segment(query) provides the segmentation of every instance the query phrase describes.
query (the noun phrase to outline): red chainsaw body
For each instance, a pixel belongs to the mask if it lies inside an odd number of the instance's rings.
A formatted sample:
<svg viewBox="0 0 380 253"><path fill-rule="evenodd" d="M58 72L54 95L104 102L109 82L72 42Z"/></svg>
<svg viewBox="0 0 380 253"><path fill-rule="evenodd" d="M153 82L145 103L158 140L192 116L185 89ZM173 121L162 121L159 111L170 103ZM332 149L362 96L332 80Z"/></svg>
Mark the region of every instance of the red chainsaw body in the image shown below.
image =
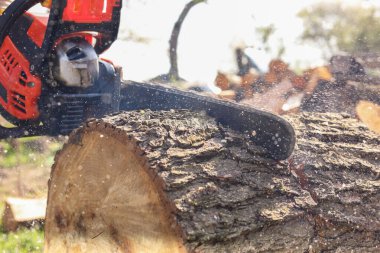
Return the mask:
<svg viewBox="0 0 380 253"><path fill-rule="evenodd" d="M112 22L118 22L118 18L115 14L115 9L121 8L121 4L120 0L66 0L66 4L64 8L59 8L51 11L59 12L60 18L59 19L62 24L58 30L60 35L52 39L46 31L48 27L49 15L41 17L26 13L21 16L18 21L20 24L12 27L9 35L5 37L0 49L0 104L9 115L20 121L30 120L34 120L38 118L42 112L39 108L38 103L42 90L42 88L45 83L41 75L32 70L35 66L33 65L32 60L36 54L42 52L44 46L49 45L45 41L53 40L51 46L53 47L63 40L73 37L80 37L85 39L91 44L95 46L96 41L106 40L110 36L100 28L110 31L104 28L107 25L112 28ZM27 49L22 49L23 44L18 41L24 41L28 45ZM20 18L26 20L25 22L19 22ZM111 38L111 42L116 38Z"/></svg>
<svg viewBox="0 0 380 253"><path fill-rule="evenodd" d="M108 22L112 20L113 16L112 12L115 7L120 6L120 0L106 0L108 1L100 0L102 1L96 0L85 1L81 0L67 0L67 5L63 13L63 21L70 21L78 23L97 23Z"/></svg>
<svg viewBox="0 0 380 253"><path fill-rule="evenodd" d="M0 83L2 84L0 87L0 103L9 114L14 117L21 120L32 120L38 118L39 112L37 104L41 91L42 83L39 77L35 76L30 73L30 63L26 57L22 54L12 41L11 37L7 35L0 49ZM28 31L27 35L35 44L41 47L46 26L42 20L38 19L31 15L27 15L34 20Z"/></svg>

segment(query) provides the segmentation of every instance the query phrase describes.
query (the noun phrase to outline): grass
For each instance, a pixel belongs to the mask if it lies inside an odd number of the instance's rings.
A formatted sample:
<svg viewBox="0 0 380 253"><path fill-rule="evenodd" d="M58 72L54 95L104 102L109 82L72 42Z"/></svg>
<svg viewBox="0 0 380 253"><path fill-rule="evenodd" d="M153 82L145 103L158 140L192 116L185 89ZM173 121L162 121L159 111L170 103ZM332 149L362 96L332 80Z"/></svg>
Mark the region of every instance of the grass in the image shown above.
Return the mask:
<svg viewBox="0 0 380 253"><path fill-rule="evenodd" d="M23 138L18 140L4 141L0 141L0 168L12 168L17 166L21 166L26 164L51 165L53 161L54 156L57 150L61 148L61 144L53 139L49 138L33 137Z"/></svg>
<svg viewBox="0 0 380 253"><path fill-rule="evenodd" d="M44 237L44 233L42 229L34 228L30 229L21 229L14 233L0 233L0 253L38 253L43 252Z"/></svg>
<svg viewBox="0 0 380 253"><path fill-rule="evenodd" d="M25 228L22 228L15 232L9 233L4 232L3 227L0 220L0 253L39 253L43 252L44 237L44 233L43 228L37 226L29 229ZM0 206L0 213L3 213L4 206L2 203Z"/></svg>

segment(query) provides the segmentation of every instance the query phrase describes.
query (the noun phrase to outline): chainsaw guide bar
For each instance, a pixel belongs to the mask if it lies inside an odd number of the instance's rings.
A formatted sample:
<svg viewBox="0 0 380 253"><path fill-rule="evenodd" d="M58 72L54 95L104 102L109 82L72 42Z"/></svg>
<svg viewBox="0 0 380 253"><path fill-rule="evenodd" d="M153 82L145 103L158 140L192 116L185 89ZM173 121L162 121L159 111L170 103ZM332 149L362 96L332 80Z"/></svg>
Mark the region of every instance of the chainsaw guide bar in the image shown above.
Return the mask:
<svg viewBox="0 0 380 253"><path fill-rule="evenodd" d="M254 108L198 94L194 92L183 91L165 86L131 81L126 81L121 88L121 97L120 110L136 110L140 109L161 110L184 109L200 111L204 111L210 116L216 119L217 122L234 130L247 133L256 144L266 149L270 158L277 160L282 160L288 158L291 154L294 148L296 139L293 127L284 119L271 113L255 109Z"/></svg>

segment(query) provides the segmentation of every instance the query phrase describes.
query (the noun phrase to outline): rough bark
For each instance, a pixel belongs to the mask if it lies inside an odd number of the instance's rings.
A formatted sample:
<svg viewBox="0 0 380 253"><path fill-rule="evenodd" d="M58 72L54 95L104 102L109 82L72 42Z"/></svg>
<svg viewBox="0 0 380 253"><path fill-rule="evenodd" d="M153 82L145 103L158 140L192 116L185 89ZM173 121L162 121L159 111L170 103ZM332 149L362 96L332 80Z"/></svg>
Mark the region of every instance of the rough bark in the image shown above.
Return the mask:
<svg viewBox="0 0 380 253"><path fill-rule="evenodd" d="M113 252L379 252L380 238L380 188L379 177L380 153L378 136L347 116L336 114L306 114L289 116L298 133L298 145L293 157L287 161L277 162L262 158L259 149L244 135L216 125L214 120L202 114L184 111L157 112L142 111L123 113L92 121L71 135L68 142L56 157L50 180L46 225L45 252Z"/></svg>
<svg viewBox="0 0 380 253"><path fill-rule="evenodd" d="M378 135L367 130L365 126L346 115L332 114L312 114L308 113L288 119L295 125L298 138L298 147L294 154L294 160L301 164L301 173L294 173L298 179L302 188L307 190L315 200L315 206L306 208L306 212L310 215L314 233L310 241L310 248L314 252L378 252L380 244L380 202L380 183L379 179L380 167L380 140Z"/></svg>

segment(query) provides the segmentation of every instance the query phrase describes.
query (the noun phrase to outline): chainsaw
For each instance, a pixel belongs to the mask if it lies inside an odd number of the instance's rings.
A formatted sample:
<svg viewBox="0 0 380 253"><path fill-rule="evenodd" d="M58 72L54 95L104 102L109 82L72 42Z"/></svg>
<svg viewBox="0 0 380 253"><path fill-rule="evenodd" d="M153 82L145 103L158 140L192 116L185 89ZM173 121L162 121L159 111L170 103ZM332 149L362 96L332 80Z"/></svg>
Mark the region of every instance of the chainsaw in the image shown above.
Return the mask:
<svg viewBox="0 0 380 253"><path fill-rule="evenodd" d="M56 136L69 134L72 130L78 127L88 118L95 118L125 110L136 110L141 109L160 110L183 109L202 111L215 118L218 123L249 135L256 145L262 147L271 159L280 160L288 158L292 153L295 143L295 136L293 128L287 121L270 113L192 92L153 84L130 81L121 81L121 70L110 61L98 56L108 49L117 38L119 27L122 4L122 0L15 0L8 6L0 17L0 115L13 125L12 127L0 126L0 139L44 135ZM49 9L49 14L41 17L27 12L39 2Z"/></svg>

